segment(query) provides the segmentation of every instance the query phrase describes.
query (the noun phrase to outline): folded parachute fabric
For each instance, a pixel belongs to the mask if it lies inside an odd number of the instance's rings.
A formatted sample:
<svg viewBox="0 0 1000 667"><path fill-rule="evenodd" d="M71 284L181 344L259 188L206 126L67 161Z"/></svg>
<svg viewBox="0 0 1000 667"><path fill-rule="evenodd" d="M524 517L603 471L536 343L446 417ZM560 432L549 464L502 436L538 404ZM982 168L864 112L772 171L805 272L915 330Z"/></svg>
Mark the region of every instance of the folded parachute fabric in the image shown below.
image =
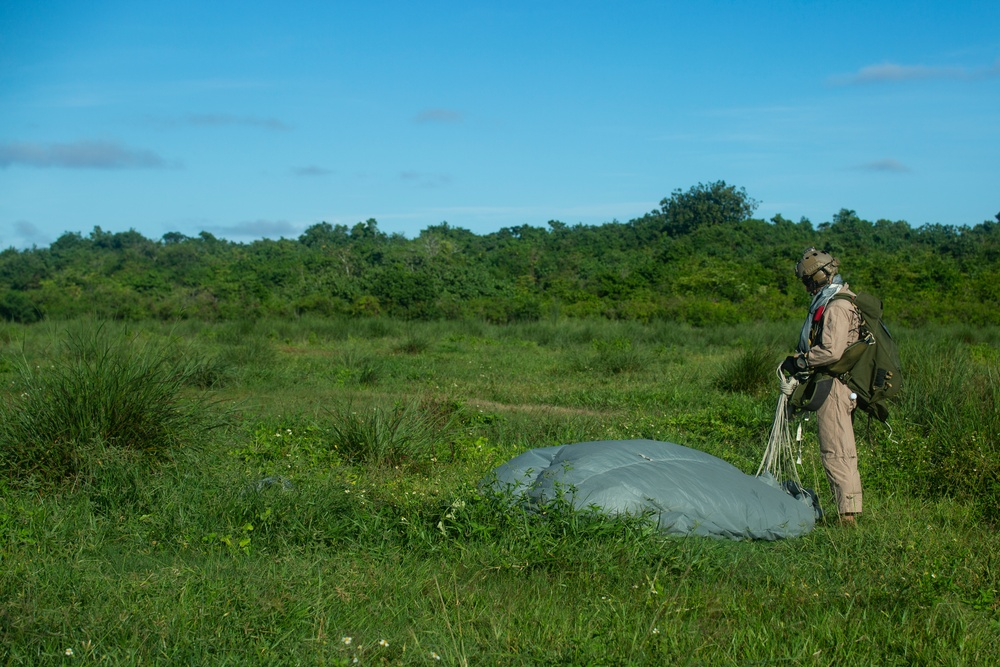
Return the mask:
<svg viewBox="0 0 1000 667"><path fill-rule="evenodd" d="M700 451L672 443L649 440L588 442L532 449L499 466L479 484L481 488L536 506L561 498L580 510L593 509L608 515L651 515L661 532L677 535L696 535L741 539L775 539L796 537L809 533L815 525L816 515L810 502L792 497L770 478L748 475L723 460Z"/></svg>

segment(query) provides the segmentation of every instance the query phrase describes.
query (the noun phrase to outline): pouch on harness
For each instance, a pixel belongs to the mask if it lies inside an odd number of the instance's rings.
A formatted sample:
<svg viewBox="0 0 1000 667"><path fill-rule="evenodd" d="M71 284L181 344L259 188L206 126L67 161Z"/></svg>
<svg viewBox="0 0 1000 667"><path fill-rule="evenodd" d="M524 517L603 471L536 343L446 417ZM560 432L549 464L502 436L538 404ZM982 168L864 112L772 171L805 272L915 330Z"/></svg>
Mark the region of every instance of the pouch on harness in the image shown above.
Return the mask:
<svg viewBox="0 0 1000 667"><path fill-rule="evenodd" d="M874 296L863 292L854 297L848 294L837 294L831 299L849 299L857 308L861 317L861 335L858 341L848 346L840 359L826 367L817 368L809 380L798 386L789 401L795 408L803 410L816 410L829 393L829 384L835 378L842 380L857 396L858 407L881 421L886 421L888 414L886 401L901 391L903 380L897 346L882 320L882 301Z"/></svg>

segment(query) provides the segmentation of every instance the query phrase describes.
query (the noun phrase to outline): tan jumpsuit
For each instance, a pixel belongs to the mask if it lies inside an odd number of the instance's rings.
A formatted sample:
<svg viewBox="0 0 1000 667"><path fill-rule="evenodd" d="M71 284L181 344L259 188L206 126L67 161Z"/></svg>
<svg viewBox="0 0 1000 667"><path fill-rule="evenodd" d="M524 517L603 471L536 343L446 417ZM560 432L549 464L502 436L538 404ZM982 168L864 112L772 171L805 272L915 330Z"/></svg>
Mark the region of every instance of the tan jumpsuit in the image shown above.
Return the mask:
<svg viewBox="0 0 1000 667"><path fill-rule="evenodd" d="M817 411L818 434L823 465L837 505L839 515L862 513L862 487L858 469L857 454L852 415L857 401L851 399L851 391L841 380L834 380L829 395ZM859 340L861 321L857 309L848 299L834 299L828 303L821 317L822 323L819 340L813 340L806 357L810 367L822 367L837 361L849 345ZM845 285L840 294L854 295Z"/></svg>

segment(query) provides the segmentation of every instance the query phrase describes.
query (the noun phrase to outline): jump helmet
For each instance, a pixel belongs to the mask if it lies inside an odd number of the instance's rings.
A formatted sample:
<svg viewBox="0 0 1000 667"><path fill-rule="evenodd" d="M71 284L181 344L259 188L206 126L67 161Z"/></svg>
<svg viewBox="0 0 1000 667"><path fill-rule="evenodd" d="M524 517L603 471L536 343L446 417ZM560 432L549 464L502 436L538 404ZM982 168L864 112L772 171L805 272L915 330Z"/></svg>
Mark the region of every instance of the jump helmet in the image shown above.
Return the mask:
<svg viewBox="0 0 1000 667"><path fill-rule="evenodd" d="M796 275L803 283L810 292L814 292L818 289L828 284L838 272L839 261L828 253L817 250L814 246L806 249L801 259L797 264L795 268Z"/></svg>

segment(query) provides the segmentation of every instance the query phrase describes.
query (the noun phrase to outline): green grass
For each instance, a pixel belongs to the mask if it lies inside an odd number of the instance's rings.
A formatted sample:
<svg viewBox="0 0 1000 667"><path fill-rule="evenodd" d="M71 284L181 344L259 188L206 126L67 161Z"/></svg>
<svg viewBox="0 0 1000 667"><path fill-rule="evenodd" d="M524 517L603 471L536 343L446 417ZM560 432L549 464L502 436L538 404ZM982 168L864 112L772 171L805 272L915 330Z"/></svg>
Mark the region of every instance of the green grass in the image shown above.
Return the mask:
<svg viewBox="0 0 1000 667"><path fill-rule="evenodd" d="M761 385L762 350L780 360L782 331L791 347L798 326L765 324L751 331L576 321L496 326L478 323L307 320L226 325L143 326L132 334L155 349L183 349L188 367L245 344L257 354L229 353L226 381L210 385L211 405L183 381L172 404L210 422L227 421L208 438L179 430L169 456L155 460L104 437L85 450L87 479L32 486L6 473L0 480L0 663L310 665L359 664L546 665L740 665L751 664L882 665L993 664L1000 660L997 533L997 333L940 329L899 333L909 385L892 413L893 430L857 424L867 510L856 530L822 526L802 539L769 543L663 538L638 521L612 521L551 507L544 516L524 513L477 494L476 483L495 466L530 447L596 439L655 438L698 447L753 473L766 441L777 390ZM0 378L15 406L22 363L43 368L66 362L66 325L42 323L0 329ZM806 428L802 478L831 506L811 422ZM359 371L378 360L376 381L363 381ZM643 360L619 369L615 354Z"/></svg>
<svg viewBox="0 0 1000 667"><path fill-rule="evenodd" d="M210 426L204 412L207 402L180 398L190 372L183 361L166 346L145 339L138 333L88 321L70 326L61 345L45 363L33 363L22 353L9 363L13 376L9 393L0 403L0 462L14 480L30 477L39 482L56 483L79 473L93 473L87 464L98 465L114 450L161 457L182 446L198 444L198 437Z"/></svg>

